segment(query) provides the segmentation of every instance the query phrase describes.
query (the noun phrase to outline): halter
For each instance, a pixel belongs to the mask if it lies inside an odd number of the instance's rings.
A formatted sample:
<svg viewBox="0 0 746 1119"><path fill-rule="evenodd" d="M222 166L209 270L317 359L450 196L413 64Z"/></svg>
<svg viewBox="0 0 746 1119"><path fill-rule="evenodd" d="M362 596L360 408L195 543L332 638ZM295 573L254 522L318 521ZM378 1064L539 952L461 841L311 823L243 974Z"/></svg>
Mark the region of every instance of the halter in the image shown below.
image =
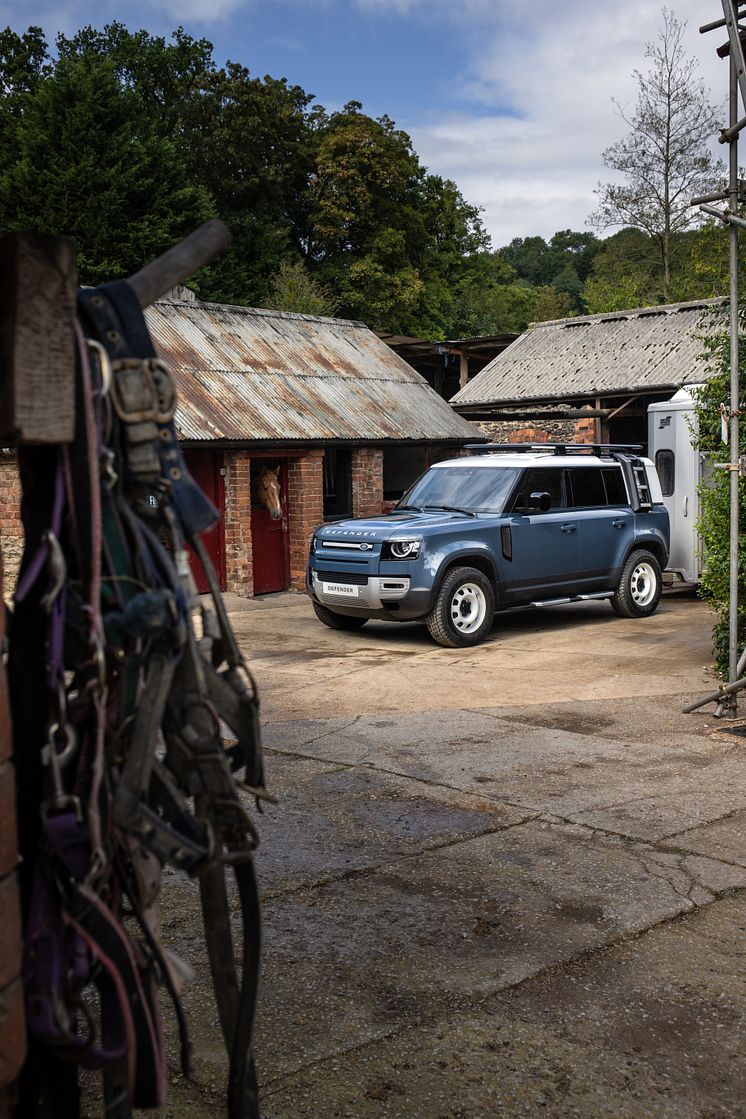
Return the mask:
<svg viewBox="0 0 746 1119"><path fill-rule="evenodd" d="M230 1119L259 1119L258 1090L251 1048L259 966L260 916L253 855L259 839L239 791L265 799L256 685L238 649L200 533L215 524L217 513L187 471L174 428L176 393L169 367L155 354L136 295L128 284L121 282L79 292L75 439L70 445L20 448L25 548L11 624L9 665L18 774L25 982L30 1045L21 1086L21 1114L70 1118L80 1114L76 1066L103 1071L105 1119L129 1119L132 1109L163 1106L167 1078L157 989L165 986L173 1002L180 1034L182 1071L189 1074L190 1044L177 993L186 968L159 943L156 906L164 862L199 880L208 953L220 1022L230 1060L227 1105ZM226 881L229 868L235 879L243 924L242 963L239 975L231 937ZM197 598L189 567L187 543L205 571L211 595Z"/></svg>

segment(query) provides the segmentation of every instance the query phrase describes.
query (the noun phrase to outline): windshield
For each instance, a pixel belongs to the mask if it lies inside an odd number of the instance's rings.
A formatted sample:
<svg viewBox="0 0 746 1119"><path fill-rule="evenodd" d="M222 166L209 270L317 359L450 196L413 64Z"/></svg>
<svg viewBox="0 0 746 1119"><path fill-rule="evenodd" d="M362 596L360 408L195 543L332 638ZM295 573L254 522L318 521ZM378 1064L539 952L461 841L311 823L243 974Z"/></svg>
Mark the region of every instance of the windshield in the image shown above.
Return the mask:
<svg viewBox="0 0 746 1119"><path fill-rule="evenodd" d="M458 509L470 512L499 513L504 511L506 502L521 471L516 468L491 469L482 467L468 468L462 466L453 468L441 467L427 471L402 497L396 508L437 509Z"/></svg>

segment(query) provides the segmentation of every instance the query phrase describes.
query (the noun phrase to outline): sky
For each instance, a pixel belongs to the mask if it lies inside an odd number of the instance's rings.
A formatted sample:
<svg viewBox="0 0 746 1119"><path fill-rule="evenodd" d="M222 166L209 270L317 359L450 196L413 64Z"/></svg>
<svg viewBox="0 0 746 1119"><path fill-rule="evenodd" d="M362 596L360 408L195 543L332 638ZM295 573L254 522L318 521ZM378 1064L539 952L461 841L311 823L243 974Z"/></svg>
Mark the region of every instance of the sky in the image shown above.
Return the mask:
<svg viewBox="0 0 746 1119"><path fill-rule="evenodd" d="M637 89L633 72L646 69L645 44L656 39L664 21L658 0L626 0L622 5L573 0L537 4L534 0L295 0L152 0L121 3L99 0L0 0L0 24L21 32L32 24L41 25L51 42L59 30L70 33L87 24L99 27L112 20L168 37L176 26L213 42L215 62L238 61L257 76L283 77L301 86L329 111L356 99L371 116L386 114L411 135L419 159L430 171L454 180L468 202L479 207L496 249L515 237L550 236L560 229L584 230L597 202L593 190L611 177L602 160L602 151L629 131L612 100L633 113ZM722 29L700 35L699 26L723 17L720 0L672 0L667 6L686 24L685 49L694 59L725 124L729 64L717 58L716 49L727 38ZM713 152L725 154L713 138Z"/></svg>

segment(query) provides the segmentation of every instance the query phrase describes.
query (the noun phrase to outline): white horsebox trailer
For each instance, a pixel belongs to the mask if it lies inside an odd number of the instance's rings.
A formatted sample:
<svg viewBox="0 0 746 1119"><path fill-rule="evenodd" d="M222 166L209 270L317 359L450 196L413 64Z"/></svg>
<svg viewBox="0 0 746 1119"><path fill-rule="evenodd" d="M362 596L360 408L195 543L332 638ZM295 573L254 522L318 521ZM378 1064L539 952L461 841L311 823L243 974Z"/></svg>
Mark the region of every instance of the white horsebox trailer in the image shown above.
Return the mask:
<svg viewBox="0 0 746 1119"><path fill-rule="evenodd" d="M698 583L702 572L703 560L702 544L697 528L699 516L699 488L706 475L708 465L705 455L694 448L693 441L696 430L696 420L692 391L698 386L690 385L679 390L670 400L651 404L648 409L648 453L654 462L660 479L664 503L669 512L671 537L669 563L666 570L674 580L692 584Z"/></svg>

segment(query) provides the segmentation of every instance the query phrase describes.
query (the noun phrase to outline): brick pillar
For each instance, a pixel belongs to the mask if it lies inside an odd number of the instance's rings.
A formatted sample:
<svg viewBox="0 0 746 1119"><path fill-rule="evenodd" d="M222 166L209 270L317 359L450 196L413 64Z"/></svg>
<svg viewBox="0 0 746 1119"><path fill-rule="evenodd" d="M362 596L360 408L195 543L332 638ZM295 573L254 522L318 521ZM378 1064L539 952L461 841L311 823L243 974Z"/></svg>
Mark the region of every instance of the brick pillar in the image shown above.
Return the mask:
<svg viewBox="0 0 746 1119"><path fill-rule="evenodd" d="M22 555L24 538L20 507L21 499L21 488L16 455L0 451L0 535L2 541L4 572L4 593L9 596L14 588Z"/></svg>
<svg viewBox="0 0 746 1119"><path fill-rule="evenodd" d="M597 420L593 416L576 422L574 432L574 441L578 443L591 444L595 443L599 441L599 436L597 430Z"/></svg>
<svg viewBox="0 0 746 1119"><path fill-rule="evenodd" d="M225 456L225 516L224 520L226 573L226 591L244 597L253 597L253 568L251 528L250 461L248 451L228 452Z"/></svg>
<svg viewBox="0 0 746 1119"><path fill-rule="evenodd" d="M25 1055L26 1030L22 983L20 978L21 964L21 934L20 901L15 870L17 862L17 843L15 801L15 775L11 757L12 743L5 667L0 659L0 915L0 1045L0 1116L7 1116L12 1102L12 1082L18 1077ZM3 581L2 556L0 552L0 644L5 637L5 607L2 600Z"/></svg>
<svg viewBox="0 0 746 1119"><path fill-rule="evenodd" d="M301 458L288 460L288 523L290 558L290 584L292 589L303 590L305 585L305 573L310 539L313 529L323 521L323 450L314 450Z"/></svg>
<svg viewBox="0 0 746 1119"><path fill-rule="evenodd" d="M352 484L352 508L353 516L368 516L380 514L383 508L383 451L379 448L360 448L353 451L351 464Z"/></svg>

